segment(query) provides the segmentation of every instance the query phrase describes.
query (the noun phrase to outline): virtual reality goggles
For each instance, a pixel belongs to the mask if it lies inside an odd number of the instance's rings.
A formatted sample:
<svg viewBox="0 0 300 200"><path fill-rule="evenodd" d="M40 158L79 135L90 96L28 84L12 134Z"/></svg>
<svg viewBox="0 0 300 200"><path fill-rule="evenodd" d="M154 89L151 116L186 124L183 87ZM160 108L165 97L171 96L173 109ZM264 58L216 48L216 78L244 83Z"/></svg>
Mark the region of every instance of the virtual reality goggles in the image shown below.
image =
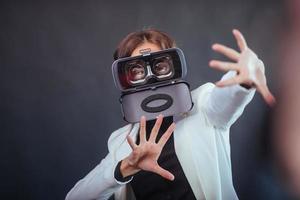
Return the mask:
<svg viewBox="0 0 300 200"><path fill-rule="evenodd" d="M155 119L157 115L162 114L165 116L177 115L185 113L192 109L193 105L188 83L182 80L185 76L187 71L185 59L182 51L176 47L151 53L150 50L144 49L141 56L122 58L117 60L112 64L112 69L114 81L117 88L121 90L122 94L120 98L121 108L125 121L132 123L138 122L141 116L145 116L147 120Z"/></svg>
<svg viewBox="0 0 300 200"><path fill-rule="evenodd" d="M172 48L164 50L160 51L151 53L150 51L144 50L140 56L123 58L119 59L114 62L112 66L114 80L116 87L123 92L134 91L147 87L152 87L160 83L174 81L182 79L186 74L186 64L185 59L183 53L180 49L176 48Z"/></svg>

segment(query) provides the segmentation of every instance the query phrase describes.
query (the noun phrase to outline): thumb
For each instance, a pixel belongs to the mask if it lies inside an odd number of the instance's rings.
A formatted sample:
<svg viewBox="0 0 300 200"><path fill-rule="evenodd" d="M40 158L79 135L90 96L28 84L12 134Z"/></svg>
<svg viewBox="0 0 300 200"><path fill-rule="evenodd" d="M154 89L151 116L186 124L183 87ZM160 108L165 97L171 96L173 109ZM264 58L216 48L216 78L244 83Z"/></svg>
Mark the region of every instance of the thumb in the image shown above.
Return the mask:
<svg viewBox="0 0 300 200"><path fill-rule="evenodd" d="M257 88L259 92L260 92L263 97L265 102L270 106L274 106L276 102L276 100L272 93L270 91L266 84L264 84Z"/></svg>
<svg viewBox="0 0 300 200"><path fill-rule="evenodd" d="M153 167L153 172L160 175L161 176L166 179L173 181L175 177L174 176L172 173L164 169L157 164L156 164L154 168Z"/></svg>

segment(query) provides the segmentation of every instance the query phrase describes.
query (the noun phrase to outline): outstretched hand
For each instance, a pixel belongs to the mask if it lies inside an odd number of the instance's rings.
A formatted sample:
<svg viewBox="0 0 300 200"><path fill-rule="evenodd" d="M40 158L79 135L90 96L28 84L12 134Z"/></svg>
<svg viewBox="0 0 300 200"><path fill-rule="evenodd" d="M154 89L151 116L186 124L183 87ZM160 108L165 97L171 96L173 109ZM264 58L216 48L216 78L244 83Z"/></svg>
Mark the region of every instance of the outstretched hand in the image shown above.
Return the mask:
<svg viewBox="0 0 300 200"><path fill-rule="evenodd" d="M132 149L132 151L130 155L122 161L121 166L121 172L124 177L134 174L141 170L153 172L169 180L174 180L174 175L165 169L164 169L158 165L157 161L164 146L170 137L173 132L175 128L175 123L172 123L167 130L161 137L156 144L156 138L160 128L163 120L163 116L159 115L153 128L151 132L150 136L148 140L146 138L146 121L145 117L142 117L140 123L140 130L139 134L140 138L140 142L138 146L135 142L134 142L130 136L127 136L127 140Z"/></svg>
<svg viewBox="0 0 300 200"><path fill-rule="evenodd" d="M214 44L212 47L213 50L222 54L226 56L235 62L228 62L216 60L211 60L209 64L211 67L219 70L226 71L234 70L237 71L237 75L229 79L219 81L215 84L219 87L223 87L232 85L236 84L245 85L248 87L255 87L257 90L263 97L266 103L271 106L275 104L275 99L268 87L266 80L264 64L251 49L248 48L246 41L240 31L234 29L233 34L236 40L240 50L240 52L221 44Z"/></svg>

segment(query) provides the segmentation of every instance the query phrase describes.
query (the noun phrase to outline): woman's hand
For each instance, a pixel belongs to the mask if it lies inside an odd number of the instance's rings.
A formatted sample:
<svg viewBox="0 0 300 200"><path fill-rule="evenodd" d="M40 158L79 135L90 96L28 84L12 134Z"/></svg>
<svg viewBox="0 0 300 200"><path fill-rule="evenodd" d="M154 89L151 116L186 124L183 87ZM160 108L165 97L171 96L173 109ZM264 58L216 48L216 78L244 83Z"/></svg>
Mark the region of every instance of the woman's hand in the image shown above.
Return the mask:
<svg viewBox="0 0 300 200"><path fill-rule="evenodd" d="M134 174L141 170L153 172L169 180L174 180L174 175L168 171L164 169L158 165L157 161L161 153L162 149L170 137L173 132L175 128L175 123L172 123L157 143L155 141L159 130L163 120L163 116L159 115L153 128L151 132L150 137L147 141L146 136L146 121L145 117L141 117L140 128L140 134L139 132L140 140L140 144L138 145L134 142L130 136L127 136L127 140L132 149L132 151L130 155L122 161L120 169L121 173L124 177Z"/></svg>
<svg viewBox="0 0 300 200"><path fill-rule="evenodd" d="M237 51L221 44L214 44L211 49L224 55L235 62L228 62L213 60L209 63L210 67L225 71L233 70L237 71L237 75L232 78L225 80L218 81L216 84L219 87L223 87L232 85L237 84L248 87L255 87L260 94L261 94L268 105L273 105L275 102L275 98L269 90L266 81L264 64L263 63L252 50L248 48L247 44L242 34L238 30L234 29L232 34L234 35L238 45L241 52L237 52Z"/></svg>

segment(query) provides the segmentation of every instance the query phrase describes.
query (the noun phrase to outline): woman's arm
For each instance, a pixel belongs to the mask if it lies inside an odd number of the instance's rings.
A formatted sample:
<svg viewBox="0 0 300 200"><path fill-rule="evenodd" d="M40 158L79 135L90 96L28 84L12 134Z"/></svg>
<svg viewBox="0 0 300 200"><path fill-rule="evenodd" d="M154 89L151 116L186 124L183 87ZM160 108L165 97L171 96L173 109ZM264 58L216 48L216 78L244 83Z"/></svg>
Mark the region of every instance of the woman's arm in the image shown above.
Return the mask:
<svg viewBox="0 0 300 200"><path fill-rule="evenodd" d="M229 128L239 117L242 113L247 104L251 101L255 93L255 89L253 88L247 89L239 85L235 85L222 88L217 86L213 85L207 95L206 101L202 107L206 114L210 122L214 125L220 128ZM236 71L230 71L223 76L221 80L226 80L236 75Z"/></svg>
<svg viewBox="0 0 300 200"><path fill-rule="evenodd" d="M86 200L97 199L106 200L122 186L128 182L123 183L116 180L114 176L114 171L118 163L120 158L116 158L116 150L122 143L126 142L126 137L130 132L132 128L132 125L128 125L123 127L113 132L109 138L108 143L108 148L109 152L105 158L101 160L101 162L91 171L82 179L78 181L74 187L69 191L66 197L66 200Z"/></svg>
<svg viewBox="0 0 300 200"><path fill-rule="evenodd" d="M172 123L157 143L156 138L164 117L159 115L153 128L150 134L150 138L146 139L146 117L141 117L139 136L140 134L140 144L137 145L133 140L129 134L122 135L122 138L126 136L126 138L132 150L128 156L121 161L117 161L113 156L113 149L109 148L110 152L90 173L76 184L67 195L66 200L84 200L97 199L106 200L123 185L123 186L132 180L132 176L141 170L149 171L157 174L169 180L174 180L174 175L160 166L157 161L164 146L174 131L175 127L175 123ZM111 140L113 140L120 135L119 131L112 134L109 140L109 147L117 144L112 144ZM120 132L128 132L124 130Z"/></svg>
<svg viewBox="0 0 300 200"><path fill-rule="evenodd" d="M82 179L76 183L76 184L69 192L66 197L66 200L85 200L98 199L105 200L109 198L122 184L116 181L114 177L114 170L117 164L117 163L112 156L110 152L97 166Z"/></svg>
<svg viewBox="0 0 300 200"><path fill-rule="evenodd" d="M224 71L228 71L228 73L223 76L221 80L217 82L207 97L204 109L210 121L216 126L227 128L241 115L246 105L250 102L253 97L255 89L262 95L267 104L272 105L275 103L275 99L269 90L266 81L264 64L248 46L242 34L237 30L233 30L233 33L236 39L241 52L238 52L230 48L220 44L213 44L212 49L222 54L223 54L234 62L227 62L215 60L210 61L209 65L213 68Z"/></svg>

